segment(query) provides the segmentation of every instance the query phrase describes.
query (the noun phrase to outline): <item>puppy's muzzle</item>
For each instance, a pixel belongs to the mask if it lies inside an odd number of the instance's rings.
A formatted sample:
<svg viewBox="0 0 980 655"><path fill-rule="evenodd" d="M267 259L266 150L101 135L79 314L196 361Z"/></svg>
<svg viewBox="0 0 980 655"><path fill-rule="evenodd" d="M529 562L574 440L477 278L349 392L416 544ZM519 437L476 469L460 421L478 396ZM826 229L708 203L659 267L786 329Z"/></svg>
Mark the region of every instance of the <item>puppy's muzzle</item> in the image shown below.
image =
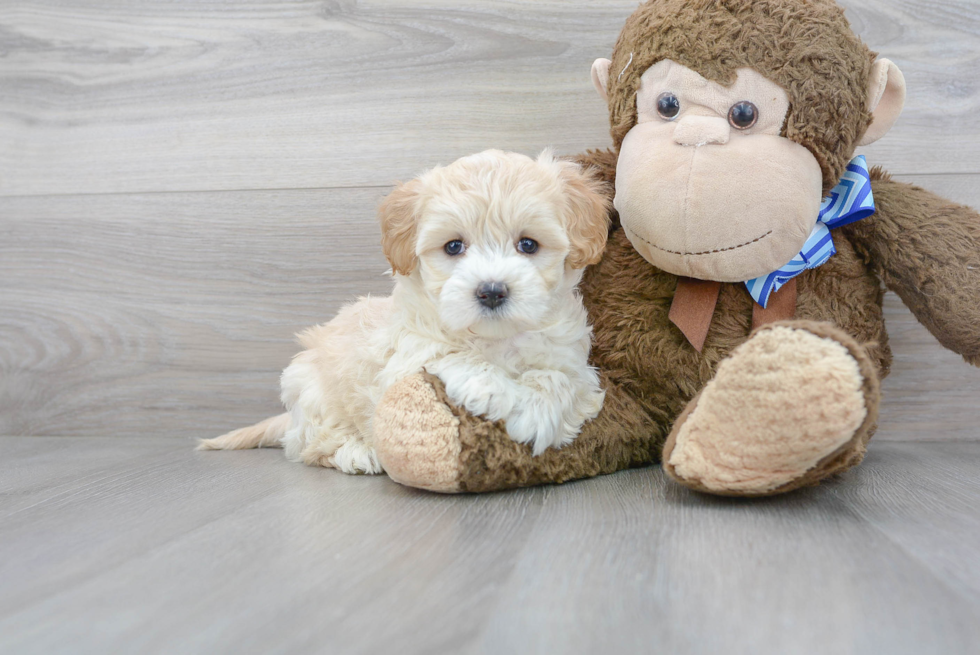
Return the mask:
<svg viewBox="0 0 980 655"><path fill-rule="evenodd" d="M485 307L491 309L495 309L504 303L508 295L508 288L506 284L499 282L484 282L479 285L476 292L476 296L480 304Z"/></svg>

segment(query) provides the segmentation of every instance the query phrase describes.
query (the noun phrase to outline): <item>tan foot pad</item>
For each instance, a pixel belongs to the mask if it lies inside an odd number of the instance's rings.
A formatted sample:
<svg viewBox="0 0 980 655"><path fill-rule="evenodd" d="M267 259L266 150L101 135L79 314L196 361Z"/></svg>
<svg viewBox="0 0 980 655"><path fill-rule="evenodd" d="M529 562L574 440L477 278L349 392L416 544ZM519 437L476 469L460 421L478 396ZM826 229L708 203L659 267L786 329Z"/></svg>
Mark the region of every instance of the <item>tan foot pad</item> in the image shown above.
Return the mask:
<svg viewBox="0 0 980 655"><path fill-rule="evenodd" d="M454 493L460 490L460 459L459 420L436 394L433 388L419 373L400 381L389 388L379 404L375 416L375 449L379 460L385 471L394 481L409 486L447 493Z"/></svg>
<svg viewBox="0 0 980 655"><path fill-rule="evenodd" d="M838 330L818 324L816 332L780 324L758 331L719 365L716 376L678 419L664 450L664 470L683 484L702 491L730 495L759 495L784 490L814 468L854 446L858 435L864 432L869 410L866 394L870 393L867 377L871 377L875 399L877 394L876 375L862 375L862 364L855 357L857 345L845 334L846 345L830 335Z"/></svg>

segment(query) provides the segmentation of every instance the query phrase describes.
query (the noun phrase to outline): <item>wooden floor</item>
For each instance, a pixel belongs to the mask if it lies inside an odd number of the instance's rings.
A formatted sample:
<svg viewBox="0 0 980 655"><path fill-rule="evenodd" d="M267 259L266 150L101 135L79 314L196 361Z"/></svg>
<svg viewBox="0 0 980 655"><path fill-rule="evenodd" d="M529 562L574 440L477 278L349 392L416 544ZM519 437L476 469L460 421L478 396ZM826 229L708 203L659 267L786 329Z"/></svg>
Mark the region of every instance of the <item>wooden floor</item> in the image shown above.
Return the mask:
<svg viewBox="0 0 980 655"><path fill-rule="evenodd" d="M280 452L196 453L191 438L209 436L277 413L277 378L295 349L291 336L358 295L389 290L373 209L395 180L487 147L568 153L609 146L606 110L590 86L590 64L607 55L636 0L315 0L224 2L193 0L22 0L0 3L0 436L0 485L0 653L471 653L980 653L980 372L940 346L892 294L885 301L895 365L885 384L880 427L865 465L822 487L758 502L706 498L669 485L657 467L564 486L450 499L402 488L385 478L355 478L285 463ZM870 163L960 202L980 207L980 4L974 0L845 0L850 21L870 46L902 67L910 86L907 109L892 133L865 151Z"/></svg>
<svg viewBox="0 0 980 655"><path fill-rule="evenodd" d="M980 638L980 443L874 443L865 465L828 484L780 498L749 502L705 497L667 483L658 467L560 486L484 495L445 497L400 487L385 477L354 477L286 462L278 450L201 454L183 439L53 438L0 438L0 653L540 653L788 653L976 654Z"/></svg>

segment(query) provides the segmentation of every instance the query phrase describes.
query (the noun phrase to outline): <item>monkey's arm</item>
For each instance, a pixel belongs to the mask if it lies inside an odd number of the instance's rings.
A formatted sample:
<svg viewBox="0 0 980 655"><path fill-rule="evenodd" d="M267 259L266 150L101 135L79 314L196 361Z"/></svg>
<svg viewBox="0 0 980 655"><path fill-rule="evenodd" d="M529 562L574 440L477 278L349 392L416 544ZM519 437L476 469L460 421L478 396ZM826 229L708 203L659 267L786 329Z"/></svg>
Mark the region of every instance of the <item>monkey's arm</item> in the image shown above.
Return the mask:
<svg viewBox="0 0 980 655"><path fill-rule="evenodd" d="M877 210L874 216L842 228L870 261L887 287L897 293L918 319L945 347L961 355L970 364L980 365L980 214L968 207L959 205L916 186L891 180L886 174L876 168L872 173L872 184Z"/></svg>

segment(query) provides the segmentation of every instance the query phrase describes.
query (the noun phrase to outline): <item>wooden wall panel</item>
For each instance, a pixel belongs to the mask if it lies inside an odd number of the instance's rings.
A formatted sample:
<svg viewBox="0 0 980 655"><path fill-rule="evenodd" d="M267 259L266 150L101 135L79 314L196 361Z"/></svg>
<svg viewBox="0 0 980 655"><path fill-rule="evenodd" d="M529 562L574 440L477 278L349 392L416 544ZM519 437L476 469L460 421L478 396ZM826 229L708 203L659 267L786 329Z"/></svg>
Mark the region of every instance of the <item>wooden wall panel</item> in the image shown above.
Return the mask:
<svg viewBox="0 0 980 655"><path fill-rule="evenodd" d="M206 190L310 188L388 184L433 164L493 146L533 153L550 144L567 153L609 144L605 109L590 86L589 69L594 58L608 56L622 23L636 5L635 0L524 3L495 0L405 2L295 1L128 3L24 0L0 6L0 177L0 195ZM871 149L875 161L898 173L980 173L980 7L973 1L846 0L850 18L871 46L903 67L911 89L907 111L893 134Z"/></svg>
<svg viewBox="0 0 980 655"><path fill-rule="evenodd" d="M549 144L567 153L608 144L605 110L591 88L587 71L594 57L607 55L635 0L515 3L496 0L365 2L135 2L26 0L0 8L0 434L91 435L207 435L276 411L276 376L294 350L290 336L299 328L329 318L345 298L388 290L373 217L375 205L396 177L490 146L533 152ZM980 207L980 7L969 1L847 0L848 15L868 43L905 69L910 88L908 109L894 132L865 151L871 162L960 201ZM939 346L892 296L887 307L896 358L895 373L886 383L883 438L976 438L978 373Z"/></svg>
<svg viewBox="0 0 980 655"><path fill-rule="evenodd" d="M159 436L206 436L277 412L277 375L296 350L291 335L308 325L329 319L342 303L367 293L386 293L390 287L373 210L386 188L360 189L142 194L0 199L0 434ZM892 294L886 306L895 359L894 373L886 382L881 438L904 439L980 438L980 372L940 346ZM924 176L907 178L960 201L980 206L980 176Z"/></svg>
<svg viewBox="0 0 980 655"><path fill-rule="evenodd" d="M0 421L0 434L203 435L277 410L278 373L296 351L291 335L304 327L330 318L342 303L366 293L387 293L390 287L373 210L384 189L351 189L327 191L245 192L0 199Z"/></svg>

